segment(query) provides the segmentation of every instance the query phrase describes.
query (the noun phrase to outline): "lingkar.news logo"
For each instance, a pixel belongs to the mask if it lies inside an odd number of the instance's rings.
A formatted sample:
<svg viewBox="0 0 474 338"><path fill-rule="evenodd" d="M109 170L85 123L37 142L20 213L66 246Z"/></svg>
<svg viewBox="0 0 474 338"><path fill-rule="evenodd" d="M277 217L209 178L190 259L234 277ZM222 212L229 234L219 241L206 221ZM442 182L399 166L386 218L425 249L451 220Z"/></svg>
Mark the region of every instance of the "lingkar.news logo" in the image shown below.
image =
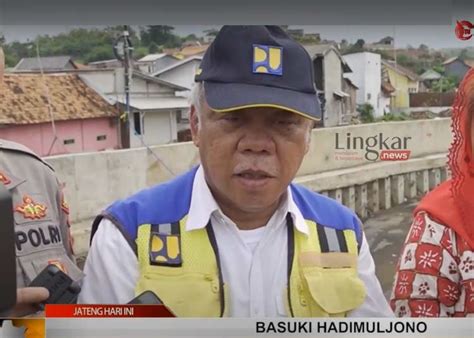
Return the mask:
<svg viewBox="0 0 474 338"><path fill-rule="evenodd" d="M474 24L469 21L465 20L459 21L459 19L456 23L455 32L456 37L461 40L464 41L471 39L473 35L472 30L474 28Z"/></svg>

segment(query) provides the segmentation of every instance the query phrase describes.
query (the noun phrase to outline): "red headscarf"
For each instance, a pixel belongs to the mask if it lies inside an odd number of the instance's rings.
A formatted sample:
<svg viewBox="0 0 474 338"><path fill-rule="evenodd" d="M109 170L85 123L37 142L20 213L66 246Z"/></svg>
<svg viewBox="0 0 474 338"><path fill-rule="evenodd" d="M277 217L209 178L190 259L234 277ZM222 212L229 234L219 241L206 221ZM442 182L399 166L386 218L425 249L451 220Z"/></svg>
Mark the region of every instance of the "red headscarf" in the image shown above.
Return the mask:
<svg viewBox="0 0 474 338"><path fill-rule="evenodd" d="M441 223L451 228L467 242L471 248L474 248L474 171L473 150L471 144L471 120L474 116L474 69L470 69L464 78L457 93L453 107L452 126L453 138L448 157L452 178L439 186L434 190L423 198L415 210L414 213L424 210L433 218L437 220Z"/></svg>

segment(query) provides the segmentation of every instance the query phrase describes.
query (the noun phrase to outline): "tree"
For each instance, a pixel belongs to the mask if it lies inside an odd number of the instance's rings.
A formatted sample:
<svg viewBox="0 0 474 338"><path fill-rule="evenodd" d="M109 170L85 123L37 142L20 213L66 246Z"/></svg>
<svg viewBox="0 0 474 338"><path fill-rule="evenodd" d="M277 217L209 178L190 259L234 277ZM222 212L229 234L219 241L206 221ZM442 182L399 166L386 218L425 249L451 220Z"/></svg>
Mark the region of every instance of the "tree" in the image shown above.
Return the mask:
<svg viewBox="0 0 474 338"><path fill-rule="evenodd" d="M185 37L184 37L183 41L197 41L200 39L194 34L190 34L188 35Z"/></svg>
<svg viewBox="0 0 474 338"><path fill-rule="evenodd" d="M355 44L350 47L347 51L347 53L355 53L362 52L366 49L364 49L365 41L362 39L358 39Z"/></svg>
<svg viewBox="0 0 474 338"><path fill-rule="evenodd" d="M434 92L447 92L454 91L457 86L458 80L455 76L450 76L448 77L443 77L440 79L434 82L431 88Z"/></svg>
<svg viewBox="0 0 474 338"><path fill-rule="evenodd" d="M204 29L205 36L209 36L216 37L219 32L219 30L214 28L209 29L205 30Z"/></svg>
<svg viewBox="0 0 474 338"><path fill-rule="evenodd" d="M419 47L419 49L425 51L429 51L429 47L428 46L424 44L420 44Z"/></svg>
<svg viewBox="0 0 474 338"><path fill-rule="evenodd" d="M159 47L155 42L151 42L149 46L148 47L149 53L151 53L151 54L159 52Z"/></svg>
<svg viewBox="0 0 474 338"><path fill-rule="evenodd" d="M355 46L361 49L363 49L365 44L365 41L362 39L358 39L355 44Z"/></svg>
<svg viewBox="0 0 474 338"><path fill-rule="evenodd" d="M177 47L181 44L181 39L173 33L174 27L165 25L151 25L141 29L141 35L143 44L149 47L152 42L158 45L169 47L174 48L172 47Z"/></svg>
<svg viewBox="0 0 474 338"><path fill-rule="evenodd" d="M467 48L463 48L460 53L459 55L459 59L464 60L468 58L468 50Z"/></svg>
<svg viewBox="0 0 474 338"><path fill-rule="evenodd" d="M358 105L357 110L360 114L360 119L363 123L367 123L374 122L374 110L373 106L369 103L363 103L365 104Z"/></svg>

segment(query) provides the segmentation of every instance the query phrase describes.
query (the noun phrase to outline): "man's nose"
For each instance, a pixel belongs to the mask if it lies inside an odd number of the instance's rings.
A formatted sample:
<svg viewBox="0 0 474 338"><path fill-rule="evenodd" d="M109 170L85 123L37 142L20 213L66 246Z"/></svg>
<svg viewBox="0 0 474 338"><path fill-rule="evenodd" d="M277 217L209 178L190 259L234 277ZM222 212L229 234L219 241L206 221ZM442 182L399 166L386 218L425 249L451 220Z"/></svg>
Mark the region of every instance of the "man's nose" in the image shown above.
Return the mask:
<svg viewBox="0 0 474 338"><path fill-rule="evenodd" d="M271 154L275 151L275 144L273 139L268 131L260 124L255 125L246 127L242 137L239 142L238 149L239 151L244 152Z"/></svg>

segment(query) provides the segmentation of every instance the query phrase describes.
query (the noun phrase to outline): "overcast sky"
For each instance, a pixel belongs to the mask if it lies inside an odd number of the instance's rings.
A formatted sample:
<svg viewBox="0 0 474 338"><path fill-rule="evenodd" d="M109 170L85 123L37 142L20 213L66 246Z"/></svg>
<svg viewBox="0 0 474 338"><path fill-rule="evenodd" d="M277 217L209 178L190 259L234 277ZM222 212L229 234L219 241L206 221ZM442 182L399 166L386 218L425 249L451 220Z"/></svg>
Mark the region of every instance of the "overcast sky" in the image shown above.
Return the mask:
<svg viewBox="0 0 474 338"><path fill-rule="evenodd" d="M454 25L451 26L447 25L429 26L425 25L413 26L404 25L402 26L382 26L370 25L364 26L358 25L356 26L290 26L290 28L304 28L306 32L315 33L320 33L322 38L326 39L339 41L345 39L352 43L361 38L368 42L374 42L386 36L394 36L396 46L402 48L410 45L417 47L422 43L434 48L470 47L474 45L473 40L465 41L461 41L456 38L454 34ZM70 30L79 26L72 26L54 25L48 26L44 25L40 26L12 25L10 26L0 26L0 30L4 35L9 43L14 40L25 41L28 39L33 40L37 35L46 34L53 35ZM220 26L188 25L179 25L175 27L175 32L180 35L185 35L193 33L200 36L204 30ZM82 27L102 27L100 26L81 26Z"/></svg>

